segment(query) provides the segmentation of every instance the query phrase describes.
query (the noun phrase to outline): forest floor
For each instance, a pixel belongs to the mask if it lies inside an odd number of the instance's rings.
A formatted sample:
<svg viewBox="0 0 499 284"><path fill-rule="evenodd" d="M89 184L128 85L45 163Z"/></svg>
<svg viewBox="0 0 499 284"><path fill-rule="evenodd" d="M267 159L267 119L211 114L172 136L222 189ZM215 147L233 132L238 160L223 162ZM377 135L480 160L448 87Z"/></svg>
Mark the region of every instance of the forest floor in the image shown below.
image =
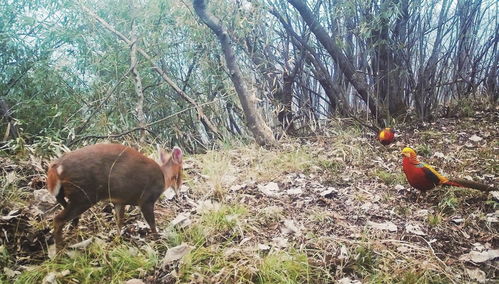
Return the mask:
<svg viewBox="0 0 499 284"><path fill-rule="evenodd" d="M156 204L156 218L161 234L153 239L137 208L127 208L125 227L118 238L111 205L100 204L83 214L78 227L64 230L66 242L73 246L58 256L52 256L51 219L61 209L43 187L46 161L33 154L22 160L0 157L2 169L0 220L0 282L37 283L119 283L136 277L147 283L228 283L381 283L497 283L499 275L499 205L497 193L484 193L473 190L450 187L433 189L424 197L408 185L401 170L401 149L406 146L414 147L423 161L438 168L444 175L470 179L498 187L499 172L499 109L473 111L471 117L437 119L435 123L397 126L397 142L388 146L381 146L372 135L344 121L334 120L320 136L286 140L277 149L263 149L253 145L233 145L203 154L185 157L185 182L178 197L172 198L169 190Z"/></svg>

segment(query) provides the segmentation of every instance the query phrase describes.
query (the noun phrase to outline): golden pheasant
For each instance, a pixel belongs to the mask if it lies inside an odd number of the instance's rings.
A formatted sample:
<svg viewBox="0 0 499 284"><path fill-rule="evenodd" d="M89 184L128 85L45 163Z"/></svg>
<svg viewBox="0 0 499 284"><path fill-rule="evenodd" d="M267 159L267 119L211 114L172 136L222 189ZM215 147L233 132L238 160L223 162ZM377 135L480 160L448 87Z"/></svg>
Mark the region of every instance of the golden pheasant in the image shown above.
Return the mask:
<svg viewBox="0 0 499 284"><path fill-rule="evenodd" d="M407 147L402 150L403 160L402 162L403 166L403 170L410 185L415 188L423 192L432 189L438 185L462 187L476 189L482 191L496 191L497 189L486 185L463 179L447 178L443 176L430 166L418 161L416 153L412 148Z"/></svg>
<svg viewBox="0 0 499 284"><path fill-rule="evenodd" d="M378 139L382 145L388 145L393 142L395 137L394 138L395 131L391 128L383 128L378 134Z"/></svg>

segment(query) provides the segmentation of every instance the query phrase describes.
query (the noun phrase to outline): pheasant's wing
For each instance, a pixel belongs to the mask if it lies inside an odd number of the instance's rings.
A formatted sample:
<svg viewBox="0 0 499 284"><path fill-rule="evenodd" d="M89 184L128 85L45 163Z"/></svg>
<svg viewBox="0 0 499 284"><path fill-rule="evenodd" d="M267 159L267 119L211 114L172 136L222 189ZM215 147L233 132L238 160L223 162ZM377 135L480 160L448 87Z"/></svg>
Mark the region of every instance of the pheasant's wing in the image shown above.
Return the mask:
<svg viewBox="0 0 499 284"><path fill-rule="evenodd" d="M437 185L441 183L446 179L441 175L429 165L422 163L420 163L415 167L422 168L424 172L426 177L434 184Z"/></svg>

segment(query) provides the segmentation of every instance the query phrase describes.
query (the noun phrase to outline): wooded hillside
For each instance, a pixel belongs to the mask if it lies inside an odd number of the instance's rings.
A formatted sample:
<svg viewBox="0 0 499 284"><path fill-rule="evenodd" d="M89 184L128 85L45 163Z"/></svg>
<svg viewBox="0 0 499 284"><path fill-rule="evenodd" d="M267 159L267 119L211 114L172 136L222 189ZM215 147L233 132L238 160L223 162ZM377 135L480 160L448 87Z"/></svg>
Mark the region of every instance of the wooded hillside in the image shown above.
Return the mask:
<svg viewBox="0 0 499 284"><path fill-rule="evenodd" d="M50 137L71 145L94 142L101 137L129 138L177 144L191 151L203 151L220 141L237 137L253 137L261 145L273 143L274 137L314 132L327 118L357 116L377 126L408 120L429 121L443 114L452 116L454 109L478 100L498 102L499 33L497 1L339 1L186 1L36 1L4 1L1 6L0 102L2 119L0 131L4 142L17 138L27 143Z"/></svg>
<svg viewBox="0 0 499 284"><path fill-rule="evenodd" d="M354 0L344 1L322 0L97 0L2 0L0 10L0 283L341 283L496 283L499 278L499 2L495 0Z"/></svg>

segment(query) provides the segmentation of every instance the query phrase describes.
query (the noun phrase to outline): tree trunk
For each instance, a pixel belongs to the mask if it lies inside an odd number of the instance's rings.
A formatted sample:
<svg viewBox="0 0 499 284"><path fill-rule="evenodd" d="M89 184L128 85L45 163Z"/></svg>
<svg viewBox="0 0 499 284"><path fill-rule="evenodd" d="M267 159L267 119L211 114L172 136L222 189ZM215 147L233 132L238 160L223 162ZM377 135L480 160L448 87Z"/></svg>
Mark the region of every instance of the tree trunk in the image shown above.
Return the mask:
<svg viewBox="0 0 499 284"><path fill-rule="evenodd" d="M407 109L402 99L402 83L399 72L401 67L397 63L390 43L392 42L389 35L389 19L380 16L380 27L376 28L370 38L371 42L371 45L375 47L372 62L372 66L376 90L379 95L380 103L388 112L392 116L398 116L406 113ZM379 12L380 15L384 14L389 6L385 1L381 5Z"/></svg>
<svg viewBox="0 0 499 284"><path fill-rule="evenodd" d="M498 80L499 76L498 72L499 68L499 54L497 51L497 40L494 47L494 51L495 56L494 60L493 60L486 78L486 84L487 92L490 96L491 102L495 103L499 101L499 95Z"/></svg>
<svg viewBox="0 0 499 284"><path fill-rule="evenodd" d="M17 128L10 114L10 109L8 105L4 99L0 97L0 117L1 117L0 121L5 121L6 123L6 131L3 135L2 141L6 141L9 137L14 138L14 139L18 137L18 133Z"/></svg>
<svg viewBox="0 0 499 284"><path fill-rule="evenodd" d="M261 115L258 111L256 105L257 99L255 95L248 92L239 67L236 62L236 57L232 48L229 36L222 26L219 20L210 13L206 8L206 4L204 0L193 0L193 5L196 12L200 18L213 32L217 37L220 42L223 51L230 76L235 88L244 111L246 118L248 127L252 133L256 141L260 145L270 145L275 143L272 131L266 124Z"/></svg>
<svg viewBox="0 0 499 284"><path fill-rule="evenodd" d="M353 63L348 60L348 59L333 39L322 26L304 1L300 0L287 0L300 14L311 30L320 42L335 61L348 80L359 94L362 99L368 106L371 114L378 117L378 121L382 122L383 118L387 118L385 112L381 109L379 109L377 104L369 94L369 87L362 74L356 72Z"/></svg>
<svg viewBox="0 0 499 284"><path fill-rule="evenodd" d="M293 45L295 46L305 54L305 59L308 64L313 66L312 71L314 75L320 84L329 100L329 109L330 115L337 111L338 111L342 114L346 114L346 109L338 108L339 94L341 93L341 89L339 85L333 81L331 76L328 72L326 67L320 59L316 51L299 35L295 32L290 24L275 10L271 10L270 13L274 15L280 22L291 37Z"/></svg>
<svg viewBox="0 0 499 284"><path fill-rule="evenodd" d="M444 24L447 19L447 14L450 6L448 0L443 0L442 7L439 16L437 31L434 42L432 52L424 68L422 66L419 72L418 81L415 92L415 102L416 112L423 121L430 119L431 110L437 99L436 82L435 84L436 76L437 66L442 45L444 29Z"/></svg>
<svg viewBox="0 0 499 284"><path fill-rule="evenodd" d="M134 0L130 0L130 10L132 17L131 42L130 53L130 57L131 73L134 80L135 91L137 96L136 113L138 122L138 126L145 129L146 121L143 109L144 101L144 95L143 91L141 78L137 68L137 37L136 16L135 18L136 10ZM140 132L140 142L144 144L146 131L142 130Z"/></svg>
<svg viewBox="0 0 499 284"><path fill-rule="evenodd" d="M288 134L294 131L292 104L292 86L294 79L295 72L291 72L294 76L290 76L286 70L282 71L277 70L274 64L271 64L265 57L266 49L262 46L257 46L251 39L247 37L245 43L249 53L250 58L265 81L268 90L276 101L274 104L278 110L278 114L277 116L281 126ZM282 80L278 77L282 72ZM295 71L299 66L295 65ZM258 34L254 37L257 38Z"/></svg>

